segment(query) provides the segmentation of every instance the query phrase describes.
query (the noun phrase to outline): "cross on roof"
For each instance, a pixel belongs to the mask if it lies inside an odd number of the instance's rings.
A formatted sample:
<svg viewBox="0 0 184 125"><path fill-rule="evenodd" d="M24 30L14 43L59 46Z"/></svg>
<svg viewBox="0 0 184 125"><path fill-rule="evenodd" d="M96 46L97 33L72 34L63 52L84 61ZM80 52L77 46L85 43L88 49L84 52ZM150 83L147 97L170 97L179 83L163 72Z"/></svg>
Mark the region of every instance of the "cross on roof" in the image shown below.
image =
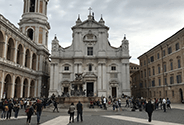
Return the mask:
<svg viewBox="0 0 184 125"><path fill-rule="evenodd" d="M91 12L92 8L91 7L87 10L89 10L89 15L91 15Z"/></svg>

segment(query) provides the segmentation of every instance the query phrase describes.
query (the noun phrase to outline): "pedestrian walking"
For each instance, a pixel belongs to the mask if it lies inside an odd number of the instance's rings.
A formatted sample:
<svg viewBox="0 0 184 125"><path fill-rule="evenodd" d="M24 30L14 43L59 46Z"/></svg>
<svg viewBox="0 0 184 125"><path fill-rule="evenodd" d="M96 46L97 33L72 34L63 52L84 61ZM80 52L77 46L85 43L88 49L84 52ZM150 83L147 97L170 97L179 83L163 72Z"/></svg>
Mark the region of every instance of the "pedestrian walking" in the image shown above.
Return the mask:
<svg viewBox="0 0 184 125"><path fill-rule="evenodd" d="M129 107L129 101L127 97L126 99L126 103L125 107Z"/></svg>
<svg viewBox="0 0 184 125"><path fill-rule="evenodd" d="M71 123L71 119L73 123L74 121L74 113L75 107L73 102L72 102L69 108L69 115L70 113L69 123Z"/></svg>
<svg viewBox="0 0 184 125"><path fill-rule="evenodd" d="M19 104L15 104L14 108L13 109L13 110L15 113L14 117L17 118L18 116L19 111L20 107Z"/></svg>
<svg viewBox="0 0 184 125"><path fill-rule="evenodd" d="M171 102L168 97L167 99L167 109L171 109L171 105L170 107Z"/></svg>
<svg viewBox="0 0 184 125"><path fill-rule="evenodd" d="M32 114L33 116L34 111L33 107L29 105L27 107L26 105L26 110L25 110L27 117L26 124L29 125L30 125L31 119Z"/></svg>
<svg viewBox="0 0 184 125"><path fill-rule="evenodd" d="M7 101L4 101L2 107L2 111L1 118L4 120L6 117L7 113L9 109L8 110L8 105Z"/></svg>
<svg viewBox="0 0 184 125"><path fill-rule="evenodd" d="M103 97L103 101L104 109L107 110L107 109L106 105L107 101L105 97Z"/></svg>
<svg viewBox="0 0 184 125"><path fill-rule="evenodd" d="M154 108L154 107L150 100L149 100L147 104L146 105L145 111L148 113L148 121L151 122L152 112L153 114Z"/></svg>
<svg viewBox="0 0 184 125"><path fill-rule="evenodd" d="M53 105L54 105L54 109L53 111L54 113L56 108L57 112L59 112L58 109L56 100L54 100Z"/></svg>
<svg viewBox="0 0 184 125"><path fill-rule="evenodd" d="M37 116L37 125L40 124L40 119L43 108L43 106L42 101L38 99L36 104L35 107L36 112Z"/></svg>
<svg viewBox="0 0 184 125"><path fill-rule="evenodd" d="M166 102L165 97L162 101L162 105L163 105L164 112L166 112Z"/></svg>
<svg viewBox="0 0 184 125"><path fill-rule="evenodd" d="M80 101L79 101L77 105L76 104L77 110L77 123L79 120L79 114L80 116L81 123L83 120L83 116L82 118L83 110L83 106Z"/></svg>

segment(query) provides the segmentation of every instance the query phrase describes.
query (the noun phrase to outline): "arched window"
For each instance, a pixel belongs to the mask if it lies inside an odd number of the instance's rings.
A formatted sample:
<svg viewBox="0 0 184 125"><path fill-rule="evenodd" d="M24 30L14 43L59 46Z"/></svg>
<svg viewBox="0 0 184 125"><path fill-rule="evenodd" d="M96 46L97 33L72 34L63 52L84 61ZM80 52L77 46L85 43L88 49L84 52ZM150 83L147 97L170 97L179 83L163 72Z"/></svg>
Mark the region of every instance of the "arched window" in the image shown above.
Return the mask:
<svg viewBox="0 0 184 125"><path fill-rule="evenodd" d="M17 51L17 64L18 64L22 65L23 57L23 48L21 44L19 44Z"/></svg>
<svg viewBox="0 0 184 125"><path fill-rule="evenodd" d="M34 52L32 60L32 69L35 70L36 70L36 54Z"/></svg>
<svg viewBox="0 0 184 125"><path fill-rule="evenodd" d="M12 38L10 38L8 42L7 53L7 60L13 61L14 57L14 43Z"/></svg>
<svg viewBox="0 0 184 125"><path fill-rule="evenodd" d="M0 57L3 57L4 46L3 42L4 44L4 40L2 32L0 30Z"/></svg>
<svg viewBox="0 0 184 125"><path fill-rule="evenodd" d="M26 50L25 61L25 67L28 67L29 69L30 65L30 53L28 49Z"/></svg>
<svg viewBox="0 0 184 125"><path fill-rule="evenodd" d="M32 30L31 28L27 30L27 35L32 41L33 39L33 28Z"/></svg>
<svg viewBox="0 0 184 125"><path fill-rule="evenodd" d="M30 12L35 12L35 0L30 0Z"/></svg>

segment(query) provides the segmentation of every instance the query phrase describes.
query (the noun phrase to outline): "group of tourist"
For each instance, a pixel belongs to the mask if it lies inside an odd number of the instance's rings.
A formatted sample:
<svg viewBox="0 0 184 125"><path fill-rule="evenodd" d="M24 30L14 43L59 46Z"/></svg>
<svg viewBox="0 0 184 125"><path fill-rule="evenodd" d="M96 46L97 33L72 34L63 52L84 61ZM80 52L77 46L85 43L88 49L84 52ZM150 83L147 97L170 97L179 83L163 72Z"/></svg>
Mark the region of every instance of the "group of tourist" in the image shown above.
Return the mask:
<svg viewBox="0 0 184 125"><path fill-rule="evenodd" d="M14 118L16 119L18 117L19 111L20 110L24 110L27 117L26 122L28 124L30 124L31 120L31 116L34 114L37 115L37 124L40 124L40 119L41 113L43 109L47 104L46 105L46 100L44 99L40 100L42 99L2 99L2 101L0 103L0 109L2 110L1 117L2 120ZM14 117L11 117L12 111L14 112Z"/></svg>

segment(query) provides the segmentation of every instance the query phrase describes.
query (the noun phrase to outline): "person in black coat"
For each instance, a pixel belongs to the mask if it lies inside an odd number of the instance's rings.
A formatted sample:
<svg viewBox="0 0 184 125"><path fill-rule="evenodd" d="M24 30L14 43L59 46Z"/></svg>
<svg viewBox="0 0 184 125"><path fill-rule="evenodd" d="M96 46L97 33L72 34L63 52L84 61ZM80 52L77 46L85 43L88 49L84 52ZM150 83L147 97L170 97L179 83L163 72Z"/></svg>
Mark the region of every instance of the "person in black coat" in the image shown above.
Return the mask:
<svg viewBox="0 0 184 125"><path fill-rule="evenodd" d="M79 120L79 114L80 116L81 123L83 120L82 114L83 112L83 106L80 101L79 101L76 107L77 107L77 123Z"/></svg>
<svg viewBox="0 0 184 125"><path fill-rule="evenodd" d="M150 100L149 100L147 104L146 105L145 111L148 113L148 117L149 117L148 121L151 122L152 112L153 114L154 108L154 107Z"/></svg>

